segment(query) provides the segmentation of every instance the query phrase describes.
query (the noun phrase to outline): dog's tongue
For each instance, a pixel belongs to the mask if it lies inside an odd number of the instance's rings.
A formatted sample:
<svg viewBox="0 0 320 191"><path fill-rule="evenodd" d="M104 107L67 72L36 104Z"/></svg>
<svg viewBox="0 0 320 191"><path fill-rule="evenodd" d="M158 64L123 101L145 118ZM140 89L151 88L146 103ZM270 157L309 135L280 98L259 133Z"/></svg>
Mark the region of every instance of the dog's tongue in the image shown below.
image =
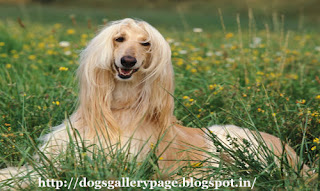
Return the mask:
<svg viewBox="0 0 320 191"><path fill-rule="evenodd" d="M129 75L133 72L132 71L131 69L125 69L119 68L120 73L123 75Z"/></svg>

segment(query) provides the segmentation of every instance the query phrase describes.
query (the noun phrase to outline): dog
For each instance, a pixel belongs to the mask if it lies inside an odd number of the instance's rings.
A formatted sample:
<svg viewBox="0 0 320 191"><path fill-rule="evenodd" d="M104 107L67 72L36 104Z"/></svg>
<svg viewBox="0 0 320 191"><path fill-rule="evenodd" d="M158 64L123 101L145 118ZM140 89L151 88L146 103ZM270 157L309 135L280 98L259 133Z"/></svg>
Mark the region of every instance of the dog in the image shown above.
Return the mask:
<svg viewBox="0 0 320 191"><path fill-rule="evenodd" d="M69 140L69 130L73 129L77 131L81 138L87 145L98 144L105 148L116 144L125 145L130 140L130 153L137 154L142 149L139 155L142 159L149 151L151 147L142 147L145 143L154 144L161 140L158 146L159 153L165 152L161 155L163 159L159 162L160 168L174 168L188 161L202 161L207 159L209 153L217 153L217 149L210 139L210 135L216 137L223 143L227 144L230 137L240 140L246 139L254 146L258 147L260 144L264 144L277 156L281 156L284 152L291 166L295 166L299 163L297 155L293 149L286 144L282 144L280 139L272 135L262 132L258 133L232 125L221 126L217 125L207 128L190 128L182 126L173 114L174 108L174 75L171 60L171 51L169 45L159 31L146 22L129 18L113 22L104 28L93 38L82 52L80 58L80 65L77 72L80 86L79 99L79 105L71 117L62 124L54 128L52 132L42 137L43 143L40 149L49 159L53 159L66 150ZM13 167L0 170L0 181L13 178L23 171ZM259 135L263 139L262 143L255 139ZM302 164L303 171L308 171L308 167ZM215 161L232 157L226 155ZM107 141L98 142L103 138L107 137Z"/></svg>

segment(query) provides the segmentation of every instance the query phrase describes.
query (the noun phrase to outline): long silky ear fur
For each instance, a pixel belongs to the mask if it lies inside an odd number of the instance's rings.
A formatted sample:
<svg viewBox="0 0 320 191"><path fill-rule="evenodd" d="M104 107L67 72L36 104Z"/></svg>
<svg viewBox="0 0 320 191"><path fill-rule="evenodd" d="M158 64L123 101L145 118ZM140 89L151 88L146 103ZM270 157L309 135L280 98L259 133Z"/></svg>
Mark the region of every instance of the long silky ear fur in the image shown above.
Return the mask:
<svg viewBox="0 0 320 191"><path fill-rule="evenodd" d="M113 37L120 29L120 25L117 23L112 23L111 25L104 28L101 31L95 38L91 40L86 48L81 54L80 59L80 66L78 70L78 74L80 85L80 105L76 113L77 116L80 116L81 126L86 127L86 138L94 138L97 133L101 133L105 136L109 136L112 140L118 138L119 129L115 119L112 115L111 109L112 93L115 85L114 81L114 77L111 71L112 70L113 56Z"/></svg>
<svg viewBox="0 0 320 191"><path fill-rule="evenodd" d="M174 101L172 96L174 89L174 81L173 70L171 60L171 50L169 45L160 33L152 26L145 22L141 21L139 24L144 28L149 35L151 46L150 50L151 52L151 60L147 68L143 70L149 74L145 77L144 82L148 86L150 87L149 94L149 104L145 105L148 107L147 114L150 115L151 119L155 120L159 126L160 130L163 131L167 129L175 119L173 115L174 105Z"/></svg>

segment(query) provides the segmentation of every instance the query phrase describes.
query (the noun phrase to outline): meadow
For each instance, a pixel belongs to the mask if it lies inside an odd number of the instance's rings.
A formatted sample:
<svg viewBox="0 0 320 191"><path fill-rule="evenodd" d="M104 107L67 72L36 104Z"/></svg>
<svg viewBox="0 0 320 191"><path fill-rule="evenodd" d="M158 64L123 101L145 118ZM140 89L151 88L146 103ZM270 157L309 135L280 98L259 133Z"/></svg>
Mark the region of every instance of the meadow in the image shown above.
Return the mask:
<svg viewBox="0 0 320 191"><path fill-rule="evenodd" d="M232 20L225 21L223 14L217 14L213 22L220 25L209 26L190 24L187 17L181 17L176 29L173 25L168 30L163 23L151 23L160 31L170 44L172 51L172 61L175 72L175 114L183 125L195 128L208 127L214 124L231 124L272 134L291 145L300 156L300 161L319 174L320 132L320 42L319 33L313 27L298 27L299 23L289 30L281 16L274 15L270 22L262 24L255 20L253 14L249 10L249 17L243 20L235 14ZM51 127L58 125L72 113L77 106L78 84L76 77L79 54L100 27L109 21L105 19L77 20L77 16L71 15L64 17L64 22L38 22L10 19L0 19L0 168L28 163L36 165L31 156L37 151L36 146L41 143L38 139L41 135L49 132ZM86 177L93 180L100 179L117 179L121 177L130 177L134 179L164 179L158 176L157 162L162 158L151 153L145 161L128 160L126 150L118 150L108 153L102 150L90 158L81 152L80 159L76 153L72 152L60 159L61 169L57 169L49 162L47 169L37 169L43 178L52 178L69 181L72 177ZM290 168L284 157L280 159L282 165L276 165L274 158L270 153L266 155L267 165L248 154L239 145L239 150L229 152L234 156L236 163L227 165L223 164L218 168L206 168L205 175L201 179L215 178L256 179L255 188L259 190L275 190L279 189L298 190L309 190L319 188L319 178L301 176L299 169ZM176 174L186 176L199 169L201 165L191 164L180 169ZM40 154L40 163L48 163L46 157ZM76 143L69 146L76 152L80 152ZM29 189L37 189L37 184L33 183Z"/></svg>

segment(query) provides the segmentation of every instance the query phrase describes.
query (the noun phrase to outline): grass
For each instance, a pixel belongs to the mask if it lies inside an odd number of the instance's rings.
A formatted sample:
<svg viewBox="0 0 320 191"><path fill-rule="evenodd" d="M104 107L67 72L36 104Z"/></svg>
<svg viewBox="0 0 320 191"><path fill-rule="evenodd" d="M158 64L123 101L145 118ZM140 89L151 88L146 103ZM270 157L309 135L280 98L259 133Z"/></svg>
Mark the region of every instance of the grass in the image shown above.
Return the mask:
<svg viewBox="0 0 320 191"><path fill-rule="evenodd" d="M188 15L176 22L176 26L168 30L164 23L156 22L156 26L170 43L172 50L172 59L175 71L176 101L175 115L187 127L207 127L214 124L230 124L270 133L289 143L301 157L303 162L319 173L319 157L320 145L316 138L320 138L320 81L319 76L320 66L320 41L314 28L287 30L278 16L262 27L257 27L256 21L251 17L244 20L235 16L233 22L224 22L225 18L218 15L215 19L219 24L205 28L203 32L193 32ZM78 66L78 53L94 35L98 24L102 21L92 15L93 26L88 29L86 19L77 21L77 25L72 25L70 19L62 23L40 22L23 22L24 28L16 22L9 19L0 22L0 143L1 168L11 165L20 165L28 161L40 172L43 178L55 178L61 180L69 180L73 177L86 176L89 180L110 179L114 180L125 176L136 180L143 179L165 179L165 177L157 177L159 158L152 149L144 161L138 161L138 155L128 159L128 151L124 149L115 149L112 153L99 149L89 157L84 153L91 148L81 147L77 143L71 142L69 152L58 159L61 165L59 169L47 163L46 158L41 155L39 164L35 164L30 157L34 152L39 153L34 145L40 144L38 137L50 131L51 127L58 125L75 110L78 91L74 72ZM283 159L280 167L275 164L274 157L264 148L258 151L265 156L266 164L256 159L253 154L246 150L246 142L235 151L220 143L212 136L212 143L234 155L235 164L222 165L218 168L207 167L205 175L200 180L211 178L241 178L252 180L257 177L255 188L263 190L278 189L301 189L310 190L320 186L316 181L309 182L299 175L299 171L288 167L288 162ZM190 165L181 168L176 174L187 176L198 170L198 166ZM62 48L60 41L66 41L71 44ZM30 189L37 188L37 182ZM41 164L46 164L47 168L42 168Z"/></svg>

